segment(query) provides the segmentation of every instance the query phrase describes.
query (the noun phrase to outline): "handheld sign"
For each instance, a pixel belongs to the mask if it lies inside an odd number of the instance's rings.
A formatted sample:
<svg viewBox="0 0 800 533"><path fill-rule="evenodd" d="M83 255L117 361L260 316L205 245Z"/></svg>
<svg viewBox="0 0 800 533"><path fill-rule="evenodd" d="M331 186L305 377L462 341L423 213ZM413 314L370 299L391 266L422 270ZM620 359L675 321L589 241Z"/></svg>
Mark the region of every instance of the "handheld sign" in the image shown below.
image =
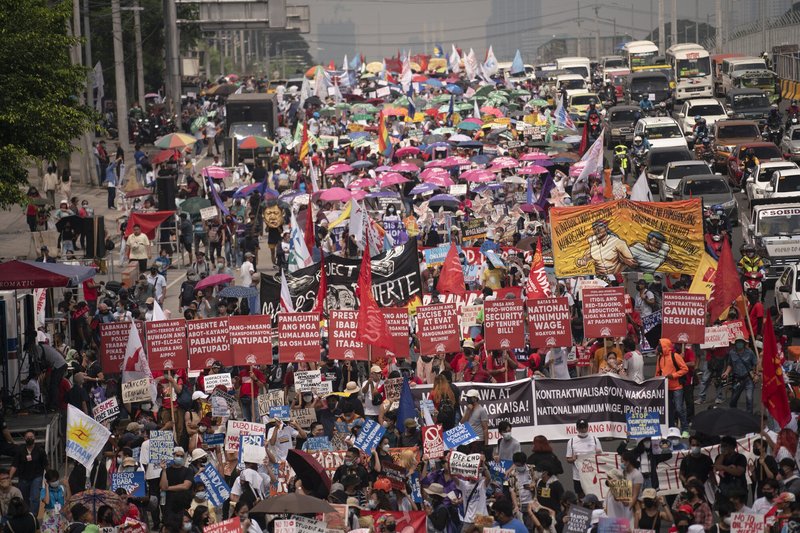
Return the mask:
<svg viewBox="0 0 800 533"><path fill-rule="evenodd" d="M631 411L626 414L627 429L629 437L634 439L657 436L661 434L659 417L659 413L655 411Z"/></svg>
<svg viewBox="0 0 800 533"><path fill-rule="evenodd" d="M222 506L230 497L230 488L222 477L212 464L207 464L204 469L195 476L195 480L204 483L208 496L209 502L216 507Z"/></svg>
<svg viewBox="0 0 800 533"><path fill-rule="evenodd" d="M359 432L354 443L355 447L361 449L366 455L371 455L379 443L386 431L382 426L373 420L368 419Z"/></svg>
<svg viewBox="0 0 800 533"><path fill-rule="evenodd" d="M138 471L140 472L118 472L112 473L111 486L111 491L115 493L117 489L121 488L125 490L129 497L144 497L146 493L145 490L145 483L144 472Z"/></svg>
<svg viewBox="0 0 800 533"><path fill-rule="evenodd" d="M453 428L444 432L443 438L444 444L447 449L453 449L458 447L478 440L479 438L470 425L466 424L459 424Z"/></svg>

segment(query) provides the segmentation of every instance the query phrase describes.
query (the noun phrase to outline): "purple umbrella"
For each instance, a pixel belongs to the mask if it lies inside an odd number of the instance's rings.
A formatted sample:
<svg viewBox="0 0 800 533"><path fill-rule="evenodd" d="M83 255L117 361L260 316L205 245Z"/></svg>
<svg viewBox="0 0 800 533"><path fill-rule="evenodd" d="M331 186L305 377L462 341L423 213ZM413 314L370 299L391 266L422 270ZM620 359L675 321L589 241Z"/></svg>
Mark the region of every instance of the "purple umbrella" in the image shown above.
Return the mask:
<svg viewBox="0 0 800 533"><path fill-rule="evenodd" d="M438 186L431 183L422 183L416 186L408 193L412 195L416 195L425 193L433 191L439 188Z"/></svg>

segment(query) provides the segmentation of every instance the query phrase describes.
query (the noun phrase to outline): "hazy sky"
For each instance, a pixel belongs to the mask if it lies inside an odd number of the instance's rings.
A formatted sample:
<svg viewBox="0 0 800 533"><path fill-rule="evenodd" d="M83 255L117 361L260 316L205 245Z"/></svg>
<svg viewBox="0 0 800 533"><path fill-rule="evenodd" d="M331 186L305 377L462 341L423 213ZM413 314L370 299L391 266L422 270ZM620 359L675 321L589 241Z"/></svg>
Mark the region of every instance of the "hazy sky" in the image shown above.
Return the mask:
<svg viewBox="0 0 800 533"><path fill-rule="evenodd" d="M487 46L487 33L494 35L503 33L502 24L494 24L487 29L486 24L491 15L493 3L512 2L517 0L289 0L290 4L307 4L311 6L311 32L307 37L312 53L318 60L326 62L332 59L340 63L344 53L360 52L375 58L393 54L399 49L411 47L413 53L430 52L430 43L440 43L449 50L451 42L462 48L474 47L477 54L482 55ZM583 27L594 31L594 7L598 5L598 17L602 19L616 19L618 34L628 33L639 39L651 30L651 4L653 9L653 25L657 24L657 0L580 0L581 17L588 19ZM578 0L527 0L541 5L540 31L520 33L519 38L534 39L538 44L556 35L576 35ZM710 14L710 24L714 24L714 2L710 0L677 0L679 17L694 19L697 6L702 23ZM613 22L599 21L601 35L612 35ZM665 18L669 21L672 0L665 0ZM500 61L512 59L499 57Z"/></svg>

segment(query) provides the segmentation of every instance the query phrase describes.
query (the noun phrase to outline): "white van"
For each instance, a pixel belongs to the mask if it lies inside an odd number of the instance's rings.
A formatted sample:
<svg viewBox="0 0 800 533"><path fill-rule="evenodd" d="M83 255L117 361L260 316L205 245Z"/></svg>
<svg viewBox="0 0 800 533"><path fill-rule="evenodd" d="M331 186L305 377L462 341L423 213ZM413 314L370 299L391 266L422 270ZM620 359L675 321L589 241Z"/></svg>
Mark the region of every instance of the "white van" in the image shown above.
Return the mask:
<svg viewBox="0 0 800 533"><path fill-rule="evenodd" d="M588 83L591 78L591 60L587 57L566 57L556 59L556 64L558 69L567 71L573 74L577 74L583 77Z"/></svg>

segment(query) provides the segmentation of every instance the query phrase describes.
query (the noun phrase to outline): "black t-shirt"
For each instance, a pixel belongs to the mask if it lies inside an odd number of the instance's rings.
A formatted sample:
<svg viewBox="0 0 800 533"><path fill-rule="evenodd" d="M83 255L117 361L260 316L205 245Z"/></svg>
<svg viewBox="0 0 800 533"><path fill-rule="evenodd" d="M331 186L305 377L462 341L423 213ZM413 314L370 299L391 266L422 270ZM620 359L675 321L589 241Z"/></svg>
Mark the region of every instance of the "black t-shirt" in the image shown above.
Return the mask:
<svg viewBox="0 0 800 533"><path fill-rule="evenodd" d="M13 459L12 466L16 468L16 473L19 478L24 480L31 481L38 477L42 477L47 466L47 458L44 450L39 444L35 444L30 453L25 445L19 446Z"/></svg>
<svg viewBox="0 0 800 533"><path fill-rule="evenodd" d="M102 371L102 367L99 361L93 361L89 366L86 372L87 376L93 378L97 378ZM84 381L84 388L87 393L91 394L92 389L100 385L98 382L92 381Z"/></svg>
<svg viewBox="0 0 800 533"><path fill-rule="evenodd" d="M564 492L564 488L558 480L555 480L548 484L543 479L536 484L536 493L537 499L542 506L558 511L560 510L560 502Z"/></svg>
<svg viewBox="0 0 800 533"><path fill-rule="evenodd" d="M692 455L688 455L683 458L680 465L680 474L687 478L694 476L702 483L704 483L708 480L713 468L713 463L710 457L702 453L701 455L696 457Z"/></svg>
<svg viewBox="0 0 800 533"><path fill-rule="evenodd" d="M337 366L329 367L324 364L321 368L322 373L325 377L325 381L332 381L333 392L340 392L341 378L341 371Z"/></svg>
<svg viewBox="0 0 800 533"><path fill-rule="evenodd" d="M32 513L26 513L25 515L17 517L8 517L7 523L4 525L3 532L6 533L35 533L39 528L39 524L38 522Z"/></svg>
<svg viewBox="0 0 800 533"><path fill-rule="evenodd" d="M734 476L726 472L720 474L719 488L722 494L727 496L732 490L738 490L747 491L746 473L747 467L747 460L744 455L735 452L731 455L722 459L722 466L736 466L744 468L741 476Z"/></svg>
<svg viewBox="0 0 800 533"><path fill-rule="evenodd" d="M194 475L191 469L184 467L178 467L170 466L165 469L168 485L170 487L184 483L186 481L194 482ZM174 509L185 509L191 504L192 494L191 490L183 491L166 491L166 507Z"/></svg>
<svg viewBox="0 0 800 533"><path fill-rule="evenodd" d="M83 409L83 403L81 402L85 402L88 409L90 403L90 399L89 395L86 390L82 387L77 387L73 386L66 394L66 399L67 403L81 410Z"/></svg>

